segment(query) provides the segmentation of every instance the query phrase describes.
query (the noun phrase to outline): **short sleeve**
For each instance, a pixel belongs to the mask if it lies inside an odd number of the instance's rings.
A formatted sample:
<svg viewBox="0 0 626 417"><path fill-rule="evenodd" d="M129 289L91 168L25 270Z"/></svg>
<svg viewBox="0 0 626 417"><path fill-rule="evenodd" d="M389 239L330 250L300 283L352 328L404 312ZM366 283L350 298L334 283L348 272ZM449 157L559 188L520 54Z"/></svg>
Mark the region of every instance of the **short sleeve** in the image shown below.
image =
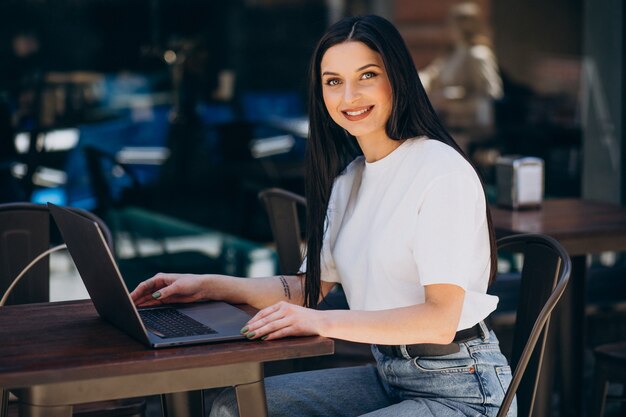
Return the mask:
<svg viewBox="0 0 626 417"><path fill-rule="evenodd" d="M413 253L422 285L437 284L455 284L467 290L470 284L484 275L485 268L489 263L490 252L489 237L486 216L486 203L481 183L473 172L460 171L447 174L433 180L426 191L418 209L416 225L413 234Z"/></svg>

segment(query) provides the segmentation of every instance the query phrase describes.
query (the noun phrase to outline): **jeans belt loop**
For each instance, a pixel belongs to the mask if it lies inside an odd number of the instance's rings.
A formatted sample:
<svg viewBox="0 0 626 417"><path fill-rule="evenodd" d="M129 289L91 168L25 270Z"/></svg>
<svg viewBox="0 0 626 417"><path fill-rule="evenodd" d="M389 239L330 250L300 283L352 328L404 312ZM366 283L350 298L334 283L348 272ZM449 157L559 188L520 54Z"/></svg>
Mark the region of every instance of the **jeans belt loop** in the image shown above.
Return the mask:
<svg viewBox="0 0 626 417"><path fill-rule="evenodd" d="M398 346L400 354L406 359L412 359L411 355L409 354L407 350L406 345L400 345Z"/></svg>
<svg viewBox="0 0 626 417"><path fill-rule="evenodd" d="M480 328L483 335L483 339L484 341L488 341L490 338L490 332L484 320L483 320L479 322L479 324Z"/></svg>

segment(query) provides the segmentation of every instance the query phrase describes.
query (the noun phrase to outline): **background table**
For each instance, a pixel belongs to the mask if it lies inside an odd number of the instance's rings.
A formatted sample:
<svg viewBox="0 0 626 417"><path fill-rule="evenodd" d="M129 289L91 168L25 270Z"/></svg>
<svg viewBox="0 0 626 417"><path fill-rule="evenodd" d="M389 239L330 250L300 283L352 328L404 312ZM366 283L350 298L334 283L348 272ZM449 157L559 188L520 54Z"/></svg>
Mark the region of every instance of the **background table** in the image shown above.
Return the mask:
<svg viewBox="0 0 626 417"><path fill-rule="evenodd" d="M568 252L572 260L572 277L560 305L555 312L560 325L552 328L551 347L547 353L546 362L558 360L561 377L561 416L580 416L582 412L584 347L585 297L586 255L608 251L626 251L626 208L610 204L577 199L556 199L544 201L540 210L517 211L493 207L491 208L493 223L497 237L521 233L539 233L551 236L558 240ZM537 398L544 405L536 407L540 415L548 415L550 407L549 391L544 398Z"/></svg>
<svg viewBox="0 0 626 417"><path fill-rule="evenodd" d="M14 391L20 400L20 410L25 416L71 417L72 404L168 393L182 393L220 386L236 386L241 416L266 416L262 362L321 355L332 354L334 347L332 340L320 337L300 337L268 342L251 341L247 340L161 349L149 349L99 318L90 300L0 307L0 389Z"/></svg>

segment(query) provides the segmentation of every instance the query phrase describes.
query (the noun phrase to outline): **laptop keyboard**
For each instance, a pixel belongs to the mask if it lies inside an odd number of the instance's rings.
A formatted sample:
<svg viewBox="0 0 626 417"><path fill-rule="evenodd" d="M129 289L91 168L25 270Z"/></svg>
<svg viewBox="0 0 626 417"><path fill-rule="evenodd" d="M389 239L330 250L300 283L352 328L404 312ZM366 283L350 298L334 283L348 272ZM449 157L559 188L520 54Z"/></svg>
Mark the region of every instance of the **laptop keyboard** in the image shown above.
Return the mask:
<svg viewBox="0 0 626 417"><path fill-rule="evenodd" d="M164 309L146 310L140 310L139 313L146 327L151 331L160 337L165 338L183 337L200 335L213 334L218 332L173 308L162 308Z"/></svg>

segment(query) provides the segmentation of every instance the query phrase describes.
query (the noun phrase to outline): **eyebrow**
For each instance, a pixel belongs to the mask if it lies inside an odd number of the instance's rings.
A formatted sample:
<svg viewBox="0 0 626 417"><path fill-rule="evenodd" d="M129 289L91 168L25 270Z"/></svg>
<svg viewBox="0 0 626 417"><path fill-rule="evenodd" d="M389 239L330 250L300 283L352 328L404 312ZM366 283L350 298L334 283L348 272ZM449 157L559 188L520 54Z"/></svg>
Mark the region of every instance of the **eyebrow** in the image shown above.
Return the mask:
<svg viewBox="0 0 626 417"><path fill-rule="evenodd" d="M359 72L370 67L375 67L380 68L380 66L376 64L372 63L368 64L367 64L357 69L355 72ZM340 74L334 72L326 71L322 73L322 76L328 75L332 75L337 76Z"/></svg>

